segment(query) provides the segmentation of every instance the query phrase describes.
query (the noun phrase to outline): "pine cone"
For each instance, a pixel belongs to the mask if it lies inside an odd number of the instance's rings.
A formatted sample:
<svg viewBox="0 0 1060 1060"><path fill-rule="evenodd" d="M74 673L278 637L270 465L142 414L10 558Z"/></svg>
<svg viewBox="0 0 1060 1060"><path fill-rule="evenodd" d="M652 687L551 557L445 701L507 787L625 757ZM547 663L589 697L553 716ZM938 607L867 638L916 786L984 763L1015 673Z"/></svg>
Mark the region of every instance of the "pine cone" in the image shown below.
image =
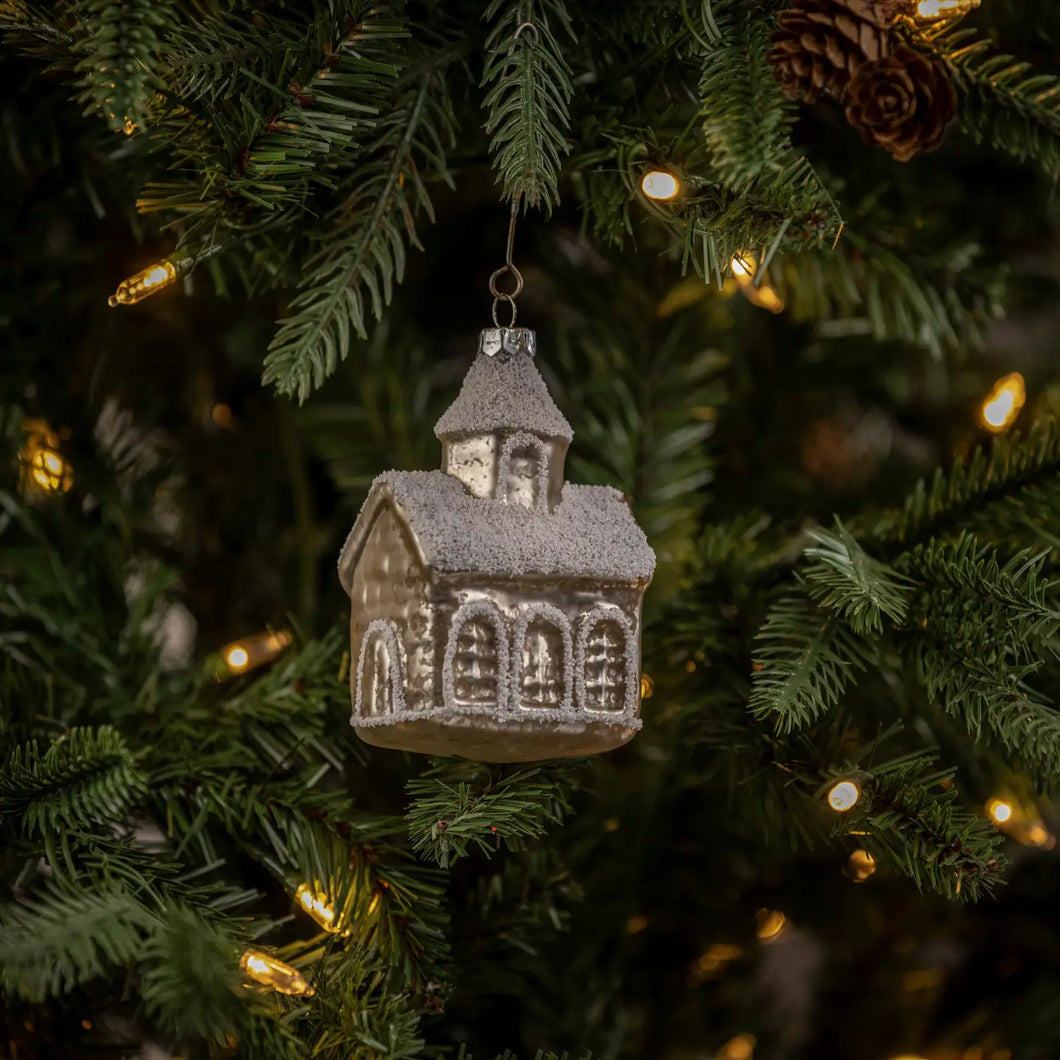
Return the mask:
<svg viewBox="0 0 1060 1060"><path fill-rule="evenodd" d="M778 14L777 27L771 38L775 46L767 57L780 81L785 95L814 102L824 91L843 99L848 84L856 69L864 62L877 60L887 55L889 50L888 28L898 15L912 9L910 0L799 0L797 5Z"/></svg>
<svg viewBox="0 0 1060 1060"><path fill-rule="evenodd" d="M847 121L860 130L865 142L886 147L898 161L906 161L919 151L933 150L942 142L947 126L956 114L957 94L942 65L901 44L891 55L859 67L849 85L849 100L846 110Z"/></svg>

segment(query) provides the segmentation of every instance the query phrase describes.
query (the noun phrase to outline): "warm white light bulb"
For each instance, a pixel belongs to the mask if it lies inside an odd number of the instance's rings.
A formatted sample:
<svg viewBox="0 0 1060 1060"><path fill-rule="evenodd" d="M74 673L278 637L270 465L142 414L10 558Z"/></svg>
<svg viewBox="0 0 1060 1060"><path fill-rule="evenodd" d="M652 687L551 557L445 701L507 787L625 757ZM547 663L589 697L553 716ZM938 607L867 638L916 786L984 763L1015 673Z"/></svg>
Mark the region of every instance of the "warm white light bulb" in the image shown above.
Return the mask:
<svg viewBox="0 0 1060 1060"><path fill-rule="evenodd" d="M926 21L932 21L961 16L970 12L980 6L980 0L919 0L917 8L917 18Z"/></svg>
<svg viewBox="0 0 1060 1060"><path fill-rule="evenodd" d="M1013 812L1013 808L1011 804L1001 799L992 799L988 805L988 812L995 822L999 824L1007 822L1012 818Z"/></svg>
<svg viewBox="0 0 1060 1060"><path fill-rule="evenodd" d="M227 663L230 669L235 670L240 670L246 667L249 660L248 652L241 646L237 646L228 650L225 657Z"/></svg>
<svg viewBox="0 0 1060 1060"><path fill-rule="evenodd" d="M667 171L653 170L645 175L641 183L641 189L648 198L660 201L666 201L674 198L680 190L680 185L676 177Z"/></svg>
<svg viewBox="0 0 1060 1060"><path fill-rule="evenodd" d="M1000 433L1009 427L1017 417L1026 400L1026 389L1024 379L1020 373L1013 372L997 380L982 406L980 416L982 424L993 433Z"/></svg>
<svg viewBox="0 0 1060 1060"><path fill-rule="evenodd" d="M837 812L845 812L850 810L858 801L860 797L860 789L854 782L847 780L835 784L828 793L827 800L830 807Z"/></svg>

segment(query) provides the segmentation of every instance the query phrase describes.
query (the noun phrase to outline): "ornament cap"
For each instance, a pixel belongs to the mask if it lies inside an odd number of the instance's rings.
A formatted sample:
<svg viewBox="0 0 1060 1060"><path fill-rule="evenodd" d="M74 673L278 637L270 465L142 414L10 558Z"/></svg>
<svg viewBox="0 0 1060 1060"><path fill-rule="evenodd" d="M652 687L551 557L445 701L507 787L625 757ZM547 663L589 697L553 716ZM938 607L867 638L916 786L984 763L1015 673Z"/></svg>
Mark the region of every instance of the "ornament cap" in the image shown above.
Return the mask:
<svg viewBox="0 0 1060 1060"><path fill-rule="evenodd" d="M528 328L500 327L484 328L480 333L479 352L493 358L501 353L516 354L522 353L534 358L536 351L536 333Z"/></svg>

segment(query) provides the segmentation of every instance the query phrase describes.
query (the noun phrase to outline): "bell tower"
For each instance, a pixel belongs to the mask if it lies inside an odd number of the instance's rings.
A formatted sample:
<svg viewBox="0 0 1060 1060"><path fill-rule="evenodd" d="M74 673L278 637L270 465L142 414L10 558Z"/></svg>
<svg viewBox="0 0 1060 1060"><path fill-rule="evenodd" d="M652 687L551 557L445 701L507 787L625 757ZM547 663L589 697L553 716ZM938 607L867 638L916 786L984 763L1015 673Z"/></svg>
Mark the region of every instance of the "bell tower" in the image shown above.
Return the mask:
<svg viewBox="0 0 1060 1060"><path fill-rule="evenodd" d="M534 361L536 342L534 332L524 328L492 328L481 331L478 353L456 399L436 425L435 432L443 447L442 470L461 481L472 496L506 504L551 511L559 504L562 494L565 456L574 433L553 401Z"/></svg>

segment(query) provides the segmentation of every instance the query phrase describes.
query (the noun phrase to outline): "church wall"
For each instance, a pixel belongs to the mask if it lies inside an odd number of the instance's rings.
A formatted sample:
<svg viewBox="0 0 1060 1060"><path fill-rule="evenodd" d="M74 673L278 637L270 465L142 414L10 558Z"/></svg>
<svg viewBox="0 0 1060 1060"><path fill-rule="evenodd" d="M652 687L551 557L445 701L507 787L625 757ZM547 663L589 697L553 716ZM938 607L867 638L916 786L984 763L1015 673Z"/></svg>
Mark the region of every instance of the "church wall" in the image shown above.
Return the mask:
<svg viewBox="0 0 1060 1060"><path fill-rule="evenodd" d="M606 605L618 607L632 632L632 672L636 671L639 658L640 610L643 587L635 582L612 583L592 579L492 578L471 575L439 576L431 589L432 610L437 617L433 631L433 652L440 673L446 673L447 653L453 620L461 607L479 601L489 601L496 606L506 629L510 668L514 673L522 670L522 635L537 616L545 618L551 609L565 617L569 640L560 648L569 658L569 692L578 707L579 690L584 697L585 689L577 680L576 665L580 623L586 615ZM439 707L444 705L444 689L439 681L434 690L433 703Z"/></svg>
<svg viewBox="0 0 1060 1060"><path fill-rule="evenodd" d="M402 671L406 676L406 703L409 710L430 706L433 695L434 651L434 611L428 599L426 575L402 522L391 505L383 503L378 509L353 573L350 590L353 618L351 624L351 682L355 682L362 643L369 624L374 620L383 620L392 624L403 651Z"/></svg>

